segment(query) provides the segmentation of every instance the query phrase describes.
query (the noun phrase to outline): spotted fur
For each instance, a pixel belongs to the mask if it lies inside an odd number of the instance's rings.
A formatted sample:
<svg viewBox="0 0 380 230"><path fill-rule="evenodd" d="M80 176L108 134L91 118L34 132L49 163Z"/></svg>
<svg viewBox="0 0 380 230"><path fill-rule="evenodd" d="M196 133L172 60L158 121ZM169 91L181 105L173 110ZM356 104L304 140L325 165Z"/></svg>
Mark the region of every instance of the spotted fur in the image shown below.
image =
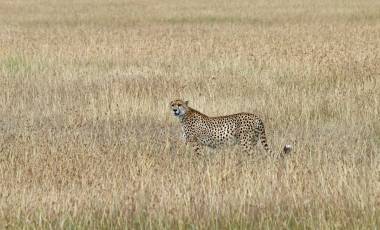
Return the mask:
<svg viewBox="0 0 380 230"><path fill-rule="evenodd" d="M263 147L268 153L272 153L268 145L263 121L256 114L246 113L240 113L231 115L215 117L210 117L188 106L188 101L175 100L170 103L171 107L175 116L178 117L182 126L183 134L187 143L192 145L196 153L199 153L201 146L207 146L212 148L229 143L239 143L245 151L250 152L259 140ZM283 153L288 153L292 150L290 145L286 145L283 150Z"/></svg>

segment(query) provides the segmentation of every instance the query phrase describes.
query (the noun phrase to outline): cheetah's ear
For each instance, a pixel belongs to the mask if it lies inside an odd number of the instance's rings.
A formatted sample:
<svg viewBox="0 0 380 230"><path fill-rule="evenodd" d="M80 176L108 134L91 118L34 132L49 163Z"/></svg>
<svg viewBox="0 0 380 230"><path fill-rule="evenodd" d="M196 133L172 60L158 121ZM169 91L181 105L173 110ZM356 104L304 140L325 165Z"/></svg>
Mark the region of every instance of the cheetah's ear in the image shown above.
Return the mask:
<svg viewBox="0 0 380 230"><path fill-rule="evenodd" d="M188 106L189 102L190 101L185 101L186 106Z"/></svg>

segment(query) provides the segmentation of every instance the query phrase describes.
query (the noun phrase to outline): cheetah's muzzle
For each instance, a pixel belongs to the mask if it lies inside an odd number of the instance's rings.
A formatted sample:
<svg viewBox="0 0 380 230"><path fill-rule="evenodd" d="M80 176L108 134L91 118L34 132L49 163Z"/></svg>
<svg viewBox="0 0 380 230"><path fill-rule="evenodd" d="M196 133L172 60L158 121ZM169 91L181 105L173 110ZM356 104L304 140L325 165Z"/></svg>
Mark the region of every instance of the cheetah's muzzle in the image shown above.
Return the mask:
<svg viewBox="0 0 380 230"><path fill-rule="evenodd" d="M179 116L180 114L180 110L178 109L173 109L174 114L175 116Z"/></svg>

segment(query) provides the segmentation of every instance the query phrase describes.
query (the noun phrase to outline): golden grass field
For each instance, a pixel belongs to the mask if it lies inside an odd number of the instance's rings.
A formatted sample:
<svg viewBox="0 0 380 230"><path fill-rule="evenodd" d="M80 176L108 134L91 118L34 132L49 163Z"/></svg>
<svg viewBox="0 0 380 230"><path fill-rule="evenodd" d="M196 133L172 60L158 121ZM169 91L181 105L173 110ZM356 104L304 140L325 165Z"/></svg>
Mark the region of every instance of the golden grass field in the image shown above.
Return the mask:
<svg viewBox="0 0 380 230"><path fill-rule="evenodd" d="M376 0L349 1L345 0L273 0L237 1L218 0L204 1L165 0L161 1L83 0L74 1L22 0L4 0L0 5L0 228L129 229L173 228L188 229L331 229L379 229L380 220L380 2ZM207 151L199 158L180 139L180 125L169 109L169 102L177 98L189 100L192 107L211 116L224 115L245 111L257 113L265 121L269 143L278 152L286 142L294 146L294 152L283 160L265 158L262 146L258 145L250 158L238 148L225 148Z"/></svg>

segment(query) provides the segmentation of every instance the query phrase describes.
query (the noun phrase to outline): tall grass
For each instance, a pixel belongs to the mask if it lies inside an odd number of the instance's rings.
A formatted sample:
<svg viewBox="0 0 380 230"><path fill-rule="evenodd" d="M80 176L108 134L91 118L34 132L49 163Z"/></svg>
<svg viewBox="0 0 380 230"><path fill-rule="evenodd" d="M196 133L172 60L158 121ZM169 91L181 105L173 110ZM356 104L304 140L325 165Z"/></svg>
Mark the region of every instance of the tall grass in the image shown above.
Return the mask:
<svg viewBox="0 0 380 230"><path fill-rule="evenodd" d="M376 228L380 223L380 124L379 120L380 38L380 3L374 0L354 1L261 1L150 1L86 1L15 1L2 1L0 12L0 227L19 228L258 228L324 229L329 228ZM236 147L206 151L203 157L196 157L181 141L179 124L169 111L169 102L177 98L189 100L191 106L211 116L230 114L243 111L257 113L265 120L269 142L275 151L288 142L294 145L294 153L282 161L263 158L264 152L260 145L251 158Z"/></svg>

